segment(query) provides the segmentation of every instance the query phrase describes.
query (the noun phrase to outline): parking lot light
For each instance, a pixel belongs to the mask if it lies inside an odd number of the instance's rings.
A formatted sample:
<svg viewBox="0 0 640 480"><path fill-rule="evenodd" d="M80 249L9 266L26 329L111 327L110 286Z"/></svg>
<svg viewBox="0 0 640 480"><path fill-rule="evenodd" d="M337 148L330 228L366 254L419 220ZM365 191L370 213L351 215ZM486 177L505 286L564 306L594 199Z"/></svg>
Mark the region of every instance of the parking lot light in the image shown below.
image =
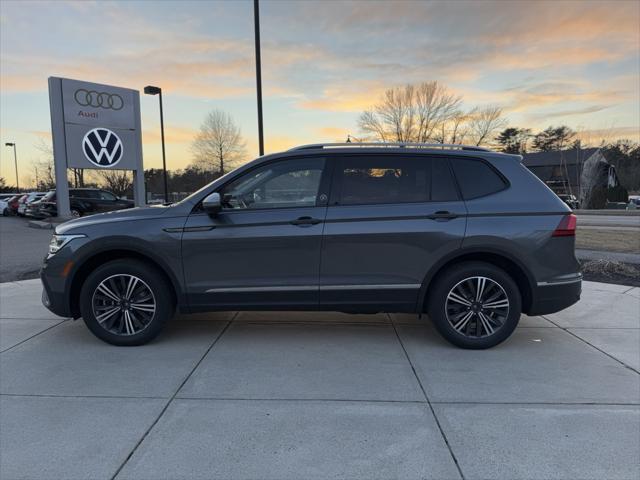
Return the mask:
<svg viewBox="0 0 640 480"><path fill-rule="evenodd" d="M164 193L165 203L169 203L168 192L168 184L166 164L165 145L164 130L163 111L162 88L149 85L144 87L144 93L150 95L159 95L160 118L161 128L161 134L162 154L163 162L164 184Z"/></svg>
<svg viewBox="0 0 640 480"><path fill-rule="evenodd" d="M4 146L13 147L14 155L14 160L16 179L16 193L20 193L19 182L18 177L17 156L16 148L16 144L7 142Z"/></svg>

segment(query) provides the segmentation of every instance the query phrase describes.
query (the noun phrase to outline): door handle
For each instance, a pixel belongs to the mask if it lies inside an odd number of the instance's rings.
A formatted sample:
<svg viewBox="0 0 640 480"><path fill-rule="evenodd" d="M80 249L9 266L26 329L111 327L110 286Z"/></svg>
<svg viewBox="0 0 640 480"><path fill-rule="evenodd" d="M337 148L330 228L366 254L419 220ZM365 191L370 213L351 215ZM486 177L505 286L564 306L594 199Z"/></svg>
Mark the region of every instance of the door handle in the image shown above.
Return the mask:
<svg viewBox="0 0 640 480"><path fill-rule="evenodd" d="M304 216L297 219L290 221L290 224L300 226L307 226L319 224L321 220L308 216Z"/></svg>
<svg viewBox="0 0 640 480"><path fill-rule="evenodd" d="M428 219L437 220L449 220L457 218L458 216L457 214L447 211L437 211L433 214L432 214L427 217Z"/></svg>

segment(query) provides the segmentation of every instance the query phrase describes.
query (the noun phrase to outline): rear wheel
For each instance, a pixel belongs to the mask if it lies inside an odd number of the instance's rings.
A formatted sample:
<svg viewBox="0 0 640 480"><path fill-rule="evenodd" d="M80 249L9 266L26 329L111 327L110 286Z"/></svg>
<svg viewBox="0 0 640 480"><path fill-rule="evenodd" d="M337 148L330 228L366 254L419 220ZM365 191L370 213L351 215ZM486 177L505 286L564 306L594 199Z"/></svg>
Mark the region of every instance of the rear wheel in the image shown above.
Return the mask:
<svg viewBox="0 0 640 480"><path fill-rule="evenodd" d="M450 342L462 348L481 349L493 347L508 338L517 326L521 313L521 297L518 287L510 276L501 269L491 264L480 262L466 262L451 267L438 277L428 300L428 309L429 315L438 331Z"/></svg>
<svg viewBox="0 0 640 480"><path fill-rule="evenodd" d="M89 275L82 288L81 293L80 307L83 318L88 328L99 338L114 345L126 346L141 345L150 341L158 335L166 322L173 314L174 309L171 288L160 271L144 263L133 260L116 260L102 265Z"/></svg>

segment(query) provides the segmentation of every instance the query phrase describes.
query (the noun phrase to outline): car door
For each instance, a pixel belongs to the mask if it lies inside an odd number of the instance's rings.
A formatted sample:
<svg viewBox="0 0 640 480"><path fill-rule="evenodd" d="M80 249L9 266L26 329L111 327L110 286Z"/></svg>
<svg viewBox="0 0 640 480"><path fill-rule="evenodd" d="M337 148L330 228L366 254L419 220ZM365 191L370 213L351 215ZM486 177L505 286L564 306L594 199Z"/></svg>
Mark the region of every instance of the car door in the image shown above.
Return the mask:
<svg viewBox="0 0 640 480"><path fill-rule="evenodd" d="M190 215L185 225L182 238L182 249L184 272L191 307L195 309L256 308L316 308L318 303L319 265L323 223L326 212L328 177L327 161L318 157L280 159L263 164L239 176L217 190L223 200L223 209L214 218L198 208Z"/></svg>
<svg viewBox="0 0 640 480"><path fill-rule="evenodd" d="M334 168L331 196L326 216L321 259L320 286L320 304L322 309L388 311L414 311L422 283L428 270L439 258L460 247L465 232L466 210L458 191L447 159L422 155L365 154L345 156L338 161Z"/></svg>
<svg viewBox="0 0 640 480"><path fill-rule="evenodd" d="M72 210L75 209L79 210L81 214L92 213L96 211L96 205L97 195L94 191L85 189L74 189L70 191L70 205Z"/></svg>
<svg viewBox="0 0 640 480"><path fill-rule="evenodd" d="M119 205L118 198L113 193L106 191L101 190L97 192L96 206L96 210L102 212L117 210L123 208L123 207Z"/></svg>

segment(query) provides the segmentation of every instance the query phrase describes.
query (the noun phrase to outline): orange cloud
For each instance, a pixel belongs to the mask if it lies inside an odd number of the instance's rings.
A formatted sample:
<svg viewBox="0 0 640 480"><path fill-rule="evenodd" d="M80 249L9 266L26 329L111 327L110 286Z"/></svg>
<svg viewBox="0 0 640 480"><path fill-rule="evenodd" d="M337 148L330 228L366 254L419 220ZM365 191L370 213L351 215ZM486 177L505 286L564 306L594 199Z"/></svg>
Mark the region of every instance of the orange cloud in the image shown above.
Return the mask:
<svg viewBox="0 0 640 480"><path fill-rule="evenodd" d="M165 143L177 143L175 144L191 143L197 134L198 130L186 127L173 126L165 125ZM159 124L156 128L145 128L142 133L143 142L146 144L159 144L161 141L161 134Z"/></svg>

